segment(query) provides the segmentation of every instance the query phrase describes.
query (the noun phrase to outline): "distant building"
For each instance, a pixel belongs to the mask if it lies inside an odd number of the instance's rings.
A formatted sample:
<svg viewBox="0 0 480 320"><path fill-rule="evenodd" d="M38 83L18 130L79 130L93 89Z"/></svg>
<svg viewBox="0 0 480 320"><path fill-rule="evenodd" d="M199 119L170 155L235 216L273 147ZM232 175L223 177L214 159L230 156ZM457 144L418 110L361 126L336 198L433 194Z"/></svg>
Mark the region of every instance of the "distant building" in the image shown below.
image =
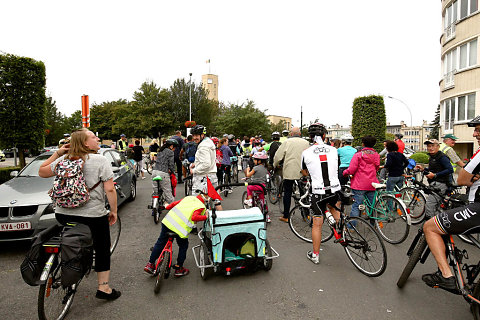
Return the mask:
<svg viewBox="0 0 480 320"><path fill-rule="evenodd" d="M286 130L290 130L292 126L292 118L288 117L274 115L271 115L267 116L267 118L272 124L277 124L283 121L285 125L285 128Z"/></svg>
<svg viewBox="0 0 480 320"><path fill-rule="evenodd" d="M462 159L471 157L478 145L472 135L472 129L467 127L467 123L476 116L480 114L480 77L478 39L480 32L480 17L477 0L442 0L442 26L443 32L440 38L441 48L441 78L439 83L440 91L440 137L450 133L459 138L454 148Z"/></svg>
<svg viewBox="0 0 480 320"><path fill-rule="evenodd" d="M427 140L430 133L434 126L429 124L424 120L421 126L407 126L402 120L399 125L392 125L387 123L386 129L387 133L394 134L402 134L403 136L402 140L405 144L405 146L415 151L422 151L426 149L423 143Z"/></svg>
<svg viewBox="0 0 480 320"><path fill-rule="evenodd" d="M204 74L206 75L202 75L202 85L208 92L208 99L216 101L218 101L218 75L210 74Z"/></svg>
<svg viewBox="0 0 480 320"><path fill-rule="evenodd" d="M336 124L327 128L328 131L327 136L328 138L333 139L340 139L343 135L347 134L351 134L351 127L344 127L338 124Z"/></svg>

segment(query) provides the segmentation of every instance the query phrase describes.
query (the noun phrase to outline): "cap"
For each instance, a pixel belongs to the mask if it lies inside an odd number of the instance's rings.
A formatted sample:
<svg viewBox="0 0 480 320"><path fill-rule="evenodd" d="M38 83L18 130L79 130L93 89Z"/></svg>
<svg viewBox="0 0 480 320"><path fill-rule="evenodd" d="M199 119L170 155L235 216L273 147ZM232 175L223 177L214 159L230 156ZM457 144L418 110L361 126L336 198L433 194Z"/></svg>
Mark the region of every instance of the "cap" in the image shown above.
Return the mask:
<svg viewBox="0 0 480 320"><path fill-rule="evenodd" d="M455 140L456 140L460 139L452 134L445 134L447 135L443 136L443 138L449 138Z"/></svg>
<svg viewBox="0 0 480 320"><path fill-rule="evenodd" d="M126 135L125 134L121 134L120 137L126 137Z"/></svg>
<svg viewBox="0 0 480 320"><path fill-rule="evenodd" d="M436 139L430 139L428 140L427 140L423 143L426 144L439 144L439 141Z"/></svg>

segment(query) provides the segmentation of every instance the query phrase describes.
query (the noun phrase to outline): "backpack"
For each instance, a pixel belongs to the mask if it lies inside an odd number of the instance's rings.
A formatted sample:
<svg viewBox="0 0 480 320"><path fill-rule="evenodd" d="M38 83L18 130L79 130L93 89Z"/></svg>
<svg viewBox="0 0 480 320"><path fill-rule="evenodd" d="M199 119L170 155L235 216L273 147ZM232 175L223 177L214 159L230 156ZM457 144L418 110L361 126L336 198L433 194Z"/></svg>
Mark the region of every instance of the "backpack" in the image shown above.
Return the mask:
<svg viewBox="0 0 480 320"><path fill-rule="evenodd" d="M74 160L68 159L64 159L57 163L54 169L55 177L52 189L50 189L48 193L56 206L67 208L76 208L85 204L89 199L91 191L98 186L101 181L97 182L91 189L88 188L83 173L83 169L84 161L81 159Z"/></svg>
<svg viewBox="0 0 480 320"><path fill-rule="evenodd" d="M188 159L189 162L193 163L195 159L195 155L197 150L197 144L193 142L189 143L188 142L187 145L185 152L185 158Z"/></svg>
<svg viewBox="0 0 480 320"><path fill-rule="evenodd" d="M217 149L216 152L216 158L215 160L217 167L220 167L223 159L223 152L221 150Z"/></svg>
<svg viewBox="0 0 480 320"><path fill-rule="evenodd" d="M64 232L62 236L61 249L61 273L62 271L61 282L63 287L67 287L76 284L85 275L90 271L93 261L93 242L90 228L86 225L82 224L77 224L76 226Z"/></svg>
<svg viewBox="0 0 480 320"><path fill-rule="evenodd" d="M20 267L21 274L23 279L27 284L31 286L35 286L39 285L39 281L44 267L48 259L49 254L47 254L42 246L45 242L52 238L54 235L58 234L62 227L62 226L56 224L51 226L43 231L37 234L32 240L32 245L27 253L25 258Z"/></svg>

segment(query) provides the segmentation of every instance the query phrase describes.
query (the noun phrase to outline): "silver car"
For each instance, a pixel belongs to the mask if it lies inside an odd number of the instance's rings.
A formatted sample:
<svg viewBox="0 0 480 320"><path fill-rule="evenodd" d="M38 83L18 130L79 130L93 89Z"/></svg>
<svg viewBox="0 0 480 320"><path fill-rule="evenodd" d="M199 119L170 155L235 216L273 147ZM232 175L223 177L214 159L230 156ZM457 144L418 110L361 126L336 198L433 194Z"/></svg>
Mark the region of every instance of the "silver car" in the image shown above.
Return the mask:
<svg viewBox="0 0 480 320"><path fill-rule="evenodd" d="M27 240L33 238L37 233L55 223L56 223L54 208L51 199L47 193L52 188L54 177L48 178L42 178L38 176L39 166L54 153L52 152L46 152L33 159L24 169L19 172L12 172L13 178L0 186L0 241ZM100 149L99 153L106 157L112 165L112 169L114 173L114 180L121 188L121 190L125 196L123 198L117 193L118 206L127 200L133 201L136 197L136 178L133 166L126 158L117 151L112 149Z"/></svg>

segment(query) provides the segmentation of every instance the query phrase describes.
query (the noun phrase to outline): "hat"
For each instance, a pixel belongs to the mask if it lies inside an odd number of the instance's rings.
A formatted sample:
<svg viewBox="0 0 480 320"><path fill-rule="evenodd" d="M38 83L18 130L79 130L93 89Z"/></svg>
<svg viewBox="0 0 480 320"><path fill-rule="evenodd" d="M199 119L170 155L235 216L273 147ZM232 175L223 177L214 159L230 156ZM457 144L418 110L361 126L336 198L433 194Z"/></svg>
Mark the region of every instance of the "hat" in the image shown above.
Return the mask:
<svg viewBox="0 0 480 320"><path fill-rule="evenodd" d="M456 140L460 139L452 134L447 134L443 136L444 140L445 138L449 138L455 140Z"/></svg>
<svg viewBox="0 0 480 320"><path fill-rule="evenodd" d="M126 137L126 135L125 134L121 134L120 137Z"/></svg>
<svg viewBox="0 0 480 320"><path fill-rule="evenodd" d="M427 140L423 143L426 144L439 144L439 141L436 139L430 139L428 140Z"/></svg>

